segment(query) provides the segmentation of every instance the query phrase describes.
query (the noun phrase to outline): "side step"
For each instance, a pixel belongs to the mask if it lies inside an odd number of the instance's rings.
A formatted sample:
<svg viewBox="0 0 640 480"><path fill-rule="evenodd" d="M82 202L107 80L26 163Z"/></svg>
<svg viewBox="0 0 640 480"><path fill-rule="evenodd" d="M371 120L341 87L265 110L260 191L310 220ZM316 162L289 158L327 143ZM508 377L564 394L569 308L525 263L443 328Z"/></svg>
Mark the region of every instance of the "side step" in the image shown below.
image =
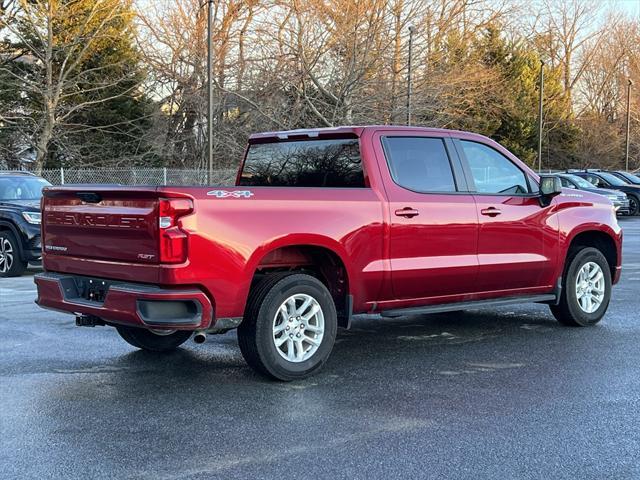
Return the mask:
<svg viewBox="0 0 640 480"><path fill-rule="evenodd" d="M388 310L380 312L380 315L384 317L397 317L410 315L440 313L452 311L480 308L505 306L509 305L531 303L556 302L557 298L555 294L542 294L535 295L483 300L431 305Z"/></svg>

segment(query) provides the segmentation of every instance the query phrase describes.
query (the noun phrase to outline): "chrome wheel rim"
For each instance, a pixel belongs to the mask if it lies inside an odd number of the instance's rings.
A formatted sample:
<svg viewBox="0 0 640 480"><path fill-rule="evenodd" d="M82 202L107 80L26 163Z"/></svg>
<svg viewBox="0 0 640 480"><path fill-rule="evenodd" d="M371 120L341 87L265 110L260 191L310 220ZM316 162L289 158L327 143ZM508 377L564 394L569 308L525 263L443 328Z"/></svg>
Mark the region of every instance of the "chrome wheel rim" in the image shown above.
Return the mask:
<svg viewBox="0 0 640 480"><path fill-rule="evenodd" d="M600 266L593 262L588 262L582 266L577 275L575 289L579 307L586 313L593 313L598 309L604 300L605 296L605 280L603 272Z"/></svg>
<svg viewBox="0 0 640 480"><path fill-rule="evenodd" d="M324 315L321 307L315 298L306 294L295 294L286 299L279 307L274 317L272 327L272 338L277 351L281 357L290 362L295 363L304 362L313 356L321 345L324 334Z"/></svg>
<svg viewBox="0 0 640 480"><path fill-rule="evenodd" d="M8 272L11 268L13 264L14 257L14 253L13 248L9 240L3 237L0 241L0 272L4 273Z"/></svg>

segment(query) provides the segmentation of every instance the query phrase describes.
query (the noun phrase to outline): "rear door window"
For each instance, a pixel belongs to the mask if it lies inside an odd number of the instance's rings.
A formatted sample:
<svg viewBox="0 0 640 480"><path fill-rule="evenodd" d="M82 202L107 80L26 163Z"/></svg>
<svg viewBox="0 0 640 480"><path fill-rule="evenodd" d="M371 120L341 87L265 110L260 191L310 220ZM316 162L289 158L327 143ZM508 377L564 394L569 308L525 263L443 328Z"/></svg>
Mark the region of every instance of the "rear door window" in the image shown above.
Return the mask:
<svg viewBox="0 0 640 480"><path fill-rule="evenodd" d="M312 140L251 144L247 153L239 184L244 186L326 187L341 188L361 188L366 187L358 139L328 139L326 140Z"/></svg>
<svg viewBox="0 0 640 480"><path fill-rule="evenodd" d="M443 138L421 137L384 137L383 142L384 149L391 175L396 184L409 190L422 193L453 192L457 190L451 163L444 142Z"/></svg>

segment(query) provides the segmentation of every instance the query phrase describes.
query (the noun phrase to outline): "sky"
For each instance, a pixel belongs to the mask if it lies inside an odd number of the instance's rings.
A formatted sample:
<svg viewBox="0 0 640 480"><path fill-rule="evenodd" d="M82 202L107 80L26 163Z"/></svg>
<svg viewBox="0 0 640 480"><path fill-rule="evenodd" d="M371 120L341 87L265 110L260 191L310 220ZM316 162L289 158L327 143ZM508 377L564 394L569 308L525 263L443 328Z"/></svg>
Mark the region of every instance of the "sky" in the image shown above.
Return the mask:
<svg viewBox="0 0 640 480"><path fill-rule="evenodd" d="M609 0L615 9L619 9L623 12L631 15L637 17L635 18L640 18L640 0Z"/></svg>

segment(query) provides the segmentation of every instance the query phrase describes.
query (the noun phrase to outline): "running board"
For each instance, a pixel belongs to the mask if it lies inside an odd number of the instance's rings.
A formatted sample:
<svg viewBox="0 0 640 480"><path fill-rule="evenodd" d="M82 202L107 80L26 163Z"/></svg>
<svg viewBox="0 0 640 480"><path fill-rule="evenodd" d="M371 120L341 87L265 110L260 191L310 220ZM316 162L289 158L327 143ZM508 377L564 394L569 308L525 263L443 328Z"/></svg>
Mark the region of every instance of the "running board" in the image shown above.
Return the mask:
<svg viewBox="0 0 640 480"><path fill-rule="evenodd" d="M557 297L555 294L543 294L539 295L533 295L474 301L441 304L395 309L379 312L382 317L396 317L421 314L429 314L478 308L495 307L527 303L557 302Z"/></svg>

